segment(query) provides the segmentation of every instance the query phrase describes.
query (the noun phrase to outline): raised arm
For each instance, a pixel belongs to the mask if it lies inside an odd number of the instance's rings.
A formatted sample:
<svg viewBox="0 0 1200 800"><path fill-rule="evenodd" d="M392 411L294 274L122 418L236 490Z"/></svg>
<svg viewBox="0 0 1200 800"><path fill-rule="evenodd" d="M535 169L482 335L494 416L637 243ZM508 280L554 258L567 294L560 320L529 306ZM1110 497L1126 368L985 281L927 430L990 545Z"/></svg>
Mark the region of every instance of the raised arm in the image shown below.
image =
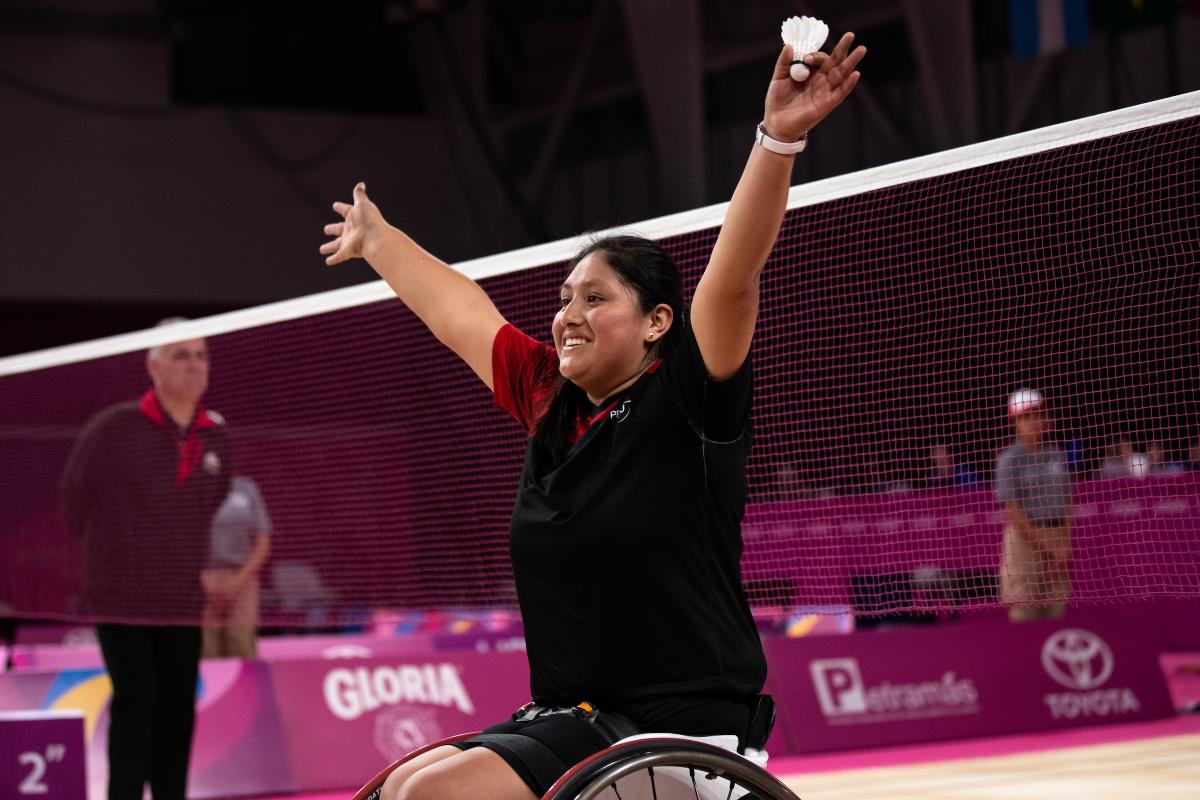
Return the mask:
<svg viewBox="0 0 1200 800"><path fill-rule="evenodd" d="M364 258L397 295L425 324L436 338L462 358L489 388L493 387L491 354L494 338L506 321L490 299L476 283L426 251L404 233L388 224L375 204L367 197L365 184L359 183L353 190L354 204L334 203L333 208L344 220L324 226L325 233L334 238L322 245L319 251L327 256L326 263L332 265L357 257Z"/></svg>
<svg viewBox="0 0 1200 800"><path fill-rule="evenodd" d="M732 376L747 357L757 317L760 274L778 234L786 204L794 155L782 155L755 144L733 196L710 260L697 288L692 303L692 327L708 372L717 381ZM867 51L861 46L851 51L854 35L846 32L829 56L818 51L805 59L812 74L803 82L792 81L789 72L793 51L785 45L776 64L766 99L763 125L768 136L782 142L796 142L844 100L860 78L855 68Z"/></svg>

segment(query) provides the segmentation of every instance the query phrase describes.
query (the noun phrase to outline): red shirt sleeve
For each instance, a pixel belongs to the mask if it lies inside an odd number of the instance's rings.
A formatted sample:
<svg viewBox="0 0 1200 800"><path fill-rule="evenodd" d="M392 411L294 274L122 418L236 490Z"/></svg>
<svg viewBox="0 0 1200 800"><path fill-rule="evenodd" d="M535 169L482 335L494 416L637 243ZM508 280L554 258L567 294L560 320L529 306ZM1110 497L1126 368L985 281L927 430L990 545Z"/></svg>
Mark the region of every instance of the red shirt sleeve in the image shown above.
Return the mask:
<svg viewBox="0 0 1200 800"><path fill-rule="evenodd" d="M531 338L510 324L506 324L498 332L493 343L492 356L494 403L500 408L508 412L531 433L543 410L542 406L549 395L557 369L557 355L553 347Z"/></svg>

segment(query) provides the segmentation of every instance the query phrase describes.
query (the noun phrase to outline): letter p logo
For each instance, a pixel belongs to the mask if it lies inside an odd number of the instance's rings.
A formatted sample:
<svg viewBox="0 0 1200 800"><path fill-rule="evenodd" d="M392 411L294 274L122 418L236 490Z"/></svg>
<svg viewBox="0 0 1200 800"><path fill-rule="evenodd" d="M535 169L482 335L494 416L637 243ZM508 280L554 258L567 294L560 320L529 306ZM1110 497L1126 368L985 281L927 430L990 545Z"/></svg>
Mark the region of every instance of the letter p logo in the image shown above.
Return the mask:
<svg viewBox="0 0 1200 800"><path fill-rule="evenodd" d="M837 659L821 659L810 662L810 671L813 682L823 713L827 716L838 716L848 714L863 713L867 711L864 688L856 658L839 658Z"/></svg>

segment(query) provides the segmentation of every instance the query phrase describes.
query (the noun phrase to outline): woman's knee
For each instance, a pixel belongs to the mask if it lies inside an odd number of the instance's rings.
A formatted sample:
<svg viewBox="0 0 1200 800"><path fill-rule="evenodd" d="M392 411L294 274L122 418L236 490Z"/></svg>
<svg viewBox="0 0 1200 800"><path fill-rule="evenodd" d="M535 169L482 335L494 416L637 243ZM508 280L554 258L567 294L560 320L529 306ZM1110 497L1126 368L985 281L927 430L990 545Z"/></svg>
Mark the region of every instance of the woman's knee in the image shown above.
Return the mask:
<svg viewBox="0 0 1200 800"><path fill-rule="evenodd" d="M402 785L406 776L397 770L389 774L380 788L379 800L397 800Z"/></svg>
<svg viewBox="0 0 1200 800"><path fill-rule="evenodd" d="M448 800L456 798L488 797L497 800L536 800L534 794L503 760L483 748L462 752L458 757L431 765L411 774L398 785L394 800Z"/></svg>
<svg viewBox="0 0 1200 800"><path fill-rule="evenodd" d="M400 795L400 790L403 784L412 776L418 772L434 764L456 755L461 752L457 748L450 746L443 746L422 754L401 764L389 774L381 788L380 800L396 800Z"/></svg>
<svg viewBox="0 0 1200 800"><path fill-rule="evenodd" d="M391 800L449 800L460 797L466 797L467 781L453 769L443 767L439 769L422 769L410 775L397 786L396 793Z"/></svg>
<svg viewBox="0 0 1200 800"><path fill-rule="evenodd" d="M421 770L406 777L396 784L394 794L390 795L381 795L381 800L418 800L422 798L435 796L432 792L436 782L431 780L424 774L427 770Z"/></svg>
<svg viewBox="0 0 1200 800"><path fill-rule="evenodd" d="M390 800L445 800L462 796L461 782L453 770L444 770L423 769L410 775L397 785L396 792ZM389 800L385 797L380 800Z"/></svg>

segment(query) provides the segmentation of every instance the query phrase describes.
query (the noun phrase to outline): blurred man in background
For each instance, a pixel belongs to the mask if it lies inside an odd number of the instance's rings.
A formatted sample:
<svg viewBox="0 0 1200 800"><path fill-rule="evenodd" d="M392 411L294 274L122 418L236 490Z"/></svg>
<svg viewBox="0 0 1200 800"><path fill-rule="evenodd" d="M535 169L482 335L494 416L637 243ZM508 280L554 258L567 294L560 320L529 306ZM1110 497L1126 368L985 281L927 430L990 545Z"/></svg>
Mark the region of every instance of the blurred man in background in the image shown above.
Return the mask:
<svg viewBox="0 0 1200 800"><path fill-rule="evenodd" d="M1008 415L1015 429L1015 440L1001 452L997 462L995 485L996 498L1005 511L1007 523L1004 533L1000 582L1001 600L1009 606L1009 618L1014 621L1061 617L1070 594L1069 563L1071 551L1072 500L1070 479L1064 451L1043 442L1047 427L1041 392L1021 388L1008 399Z"/></svg>
<svg viewBox="0 0 1200 800"><path fill-rule="evenodd" d="M979 476L968 464L957 462L949 445L938 443L931 446L929 453L930 468L926 478L925 489L945 489L968 490L976 488L980 482Z"/></svg>
<svg viewBox="0 0 1200 800"><path fill-rule="evenodd" d="M221 417L199 405L208 384L209 362L205 339L193 339L151 348L145 364L153 385L139 400L118 404L100 412L90 421L76 443L63 476L62 497L67 526L83 541L85 610L97 621L97 636L113 689L108 740L109 800L141 800L148 780L155 800L184 800L195 715L194 705L200 652L201 571L206 564L212 516L230 490L230 445Z"/></svg>
<svg viewBox="0 0 1200 800"><path fill-rule="evenodd" d="M249 477L238 475L233 477L230 492L213 518L209 564L201 576L207 598L203 618L202 657L255 659L259 610L259 570L269 554L271 523L264 500L256 483Z"/></svg>

